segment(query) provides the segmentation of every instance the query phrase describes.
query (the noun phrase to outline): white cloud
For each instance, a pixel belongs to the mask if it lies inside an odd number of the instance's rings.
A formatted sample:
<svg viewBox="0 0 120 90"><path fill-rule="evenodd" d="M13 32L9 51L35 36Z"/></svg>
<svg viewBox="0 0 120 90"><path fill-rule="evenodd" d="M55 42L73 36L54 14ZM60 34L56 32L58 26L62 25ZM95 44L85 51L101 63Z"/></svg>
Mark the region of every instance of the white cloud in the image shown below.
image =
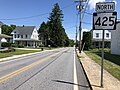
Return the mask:
<svg viewBox="0 0 120 90"><path fill-rule="evenodd" d="M117 3L117 1L115 0L112 1L115 2L115 6Z"/></svg>
<svg viewBox="0 0 120 90"><path fill-rule="evenodd" d="M105 0L90 0L89 3L90 9L94 9L97 2L105 2Z"/></svg>

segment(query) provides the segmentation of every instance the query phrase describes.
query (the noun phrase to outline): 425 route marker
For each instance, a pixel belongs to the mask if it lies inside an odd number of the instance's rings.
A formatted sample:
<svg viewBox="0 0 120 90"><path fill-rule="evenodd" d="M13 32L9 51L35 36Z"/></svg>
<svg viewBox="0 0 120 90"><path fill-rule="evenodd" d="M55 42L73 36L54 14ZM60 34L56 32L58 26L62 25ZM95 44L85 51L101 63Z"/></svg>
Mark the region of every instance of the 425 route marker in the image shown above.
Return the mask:
<svg viewBox="0 0 120 90"><path fill-rule="evenodd" d="M102 12L100 13L93 13L93 30L115 30L116 28L117 12Z"/></svg>

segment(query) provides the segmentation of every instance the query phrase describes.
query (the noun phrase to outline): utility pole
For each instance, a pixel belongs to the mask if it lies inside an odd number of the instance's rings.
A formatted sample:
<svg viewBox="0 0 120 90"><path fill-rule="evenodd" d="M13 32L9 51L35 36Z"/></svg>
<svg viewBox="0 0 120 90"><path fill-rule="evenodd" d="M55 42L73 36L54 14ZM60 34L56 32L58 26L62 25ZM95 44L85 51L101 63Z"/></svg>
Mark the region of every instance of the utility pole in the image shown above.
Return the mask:
<svg viewBox="0 0 120 90"><path fill-rule="evenodd" d="M81 54L81 49L82 45L81 47L82 43L81 37L82 31L82 1L80 0L80 10L79 8L80 12L80 19L79 32L79 51Z"/></svg>
<svg viewBox="0 0 120 90"><path fill-rule="evenodd" d="M79 51L81 54L82 44L81 35L82 37L81 33L82 35L82 11L83 7L82 2L86 2L88 0L79 0L74 2L79 2L79 6L78 4L77 9L79 10L80 14L80 18L79 31Z"/></svg>
<svg viewBox="0 0 120 90"><path fill-rule="evenodd" d="M77 48L77 25L76 27L76 35L75 40L76 44L75 44Z"/></svg>

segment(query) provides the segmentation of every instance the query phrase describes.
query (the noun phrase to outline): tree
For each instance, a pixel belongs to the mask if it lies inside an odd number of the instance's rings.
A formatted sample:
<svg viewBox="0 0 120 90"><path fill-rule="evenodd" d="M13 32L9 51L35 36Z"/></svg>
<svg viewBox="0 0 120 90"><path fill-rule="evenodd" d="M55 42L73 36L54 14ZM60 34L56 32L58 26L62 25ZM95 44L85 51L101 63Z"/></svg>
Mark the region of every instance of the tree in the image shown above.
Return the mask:
<svg viewBox="0 0 120 90"><path fill-rule="evenodd" d="M64 46L64 39L65 31L64 33L62 23L63 17L62 10L60 10L60 8L57 2L54 6L54 9L53 7L51 14L50 12L50 17L48 18L49 20L49 24L50 28L49 26L50 32L50 39L55 43L51 46L57 47L58 46Z"/></svg>
<svg viewBox="0 0 120 90"><path fill-rule="evenodd" d="M72 47L73 47L74 43L74 40L70 39L69 40L69 46Z"/></svg>
<svg viewBox="0 0 120 90"><path fill-rule="evenodd" d="M10 25L10 26L12 29L13 31L16 27L16 25Z"/></svg>
<svg viewBox="0 0 120 90"><path fill-rule="evenodd" d="M38 31L39 35L39 39L42 40L42 43L45 44L45 40L46 36L45 38L46 31L45 33L46 28L46 24L47 23L43 22L40 27Z"/></svg>
<svg viewBox="0 0 120 90"><path fill-rule="evenodd" d="M68 37L63 26L62 25L63 17L62 10L60 10L60 8L58 4L57 2L54 6L55 7L51 10L53 11L51 12L49 17L47 23L43 22L40 27L38 31L39 33L40 39L43 38L44 42L46 38L47 41L47 46L50 45L54 47L56 47L69 46L70 42Z"/></svg>
<svg viewBox="0 0 120 90"><path fill-rule="evenodd" d="M1 30L2 28L2 34L11 35L11 33L16 27L16 25L9 25L11 26L6 25L2 25Z"/></svg>
<svg viewBox="0 0 120 90"><path fill-rule="evenodd" d="M48 46L50 37L50 31L49 26L49 22L45 23L46 22L42 22L42 24L41 24L39 29L38 30L39 35L39 39L43 41L41 42L46 46Z"/></svg>
<svg viewBox="0 0 120 90"><path fill-rule="evenodd" d="M83 39L82 43L83 41L82 45L84 48L84 50L89 50L92 46L92 39L91 32L83 32Z"/></svg>

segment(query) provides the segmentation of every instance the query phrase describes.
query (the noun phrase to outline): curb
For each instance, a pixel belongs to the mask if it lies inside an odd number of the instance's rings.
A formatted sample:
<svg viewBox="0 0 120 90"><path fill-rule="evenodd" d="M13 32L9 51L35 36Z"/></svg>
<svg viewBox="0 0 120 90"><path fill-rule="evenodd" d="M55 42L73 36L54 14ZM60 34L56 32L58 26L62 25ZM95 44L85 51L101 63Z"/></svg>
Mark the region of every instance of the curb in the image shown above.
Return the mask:
<svg viewBox="0 0 120 90"><path fill-rule="evenodd" d="M83 66L81 61L80 60L79 56L78 55L76 51L77 56L82 67L84 73L89 85L90 89L90 90L94 90L93 89L91 85L87 75Z"/></svg>

